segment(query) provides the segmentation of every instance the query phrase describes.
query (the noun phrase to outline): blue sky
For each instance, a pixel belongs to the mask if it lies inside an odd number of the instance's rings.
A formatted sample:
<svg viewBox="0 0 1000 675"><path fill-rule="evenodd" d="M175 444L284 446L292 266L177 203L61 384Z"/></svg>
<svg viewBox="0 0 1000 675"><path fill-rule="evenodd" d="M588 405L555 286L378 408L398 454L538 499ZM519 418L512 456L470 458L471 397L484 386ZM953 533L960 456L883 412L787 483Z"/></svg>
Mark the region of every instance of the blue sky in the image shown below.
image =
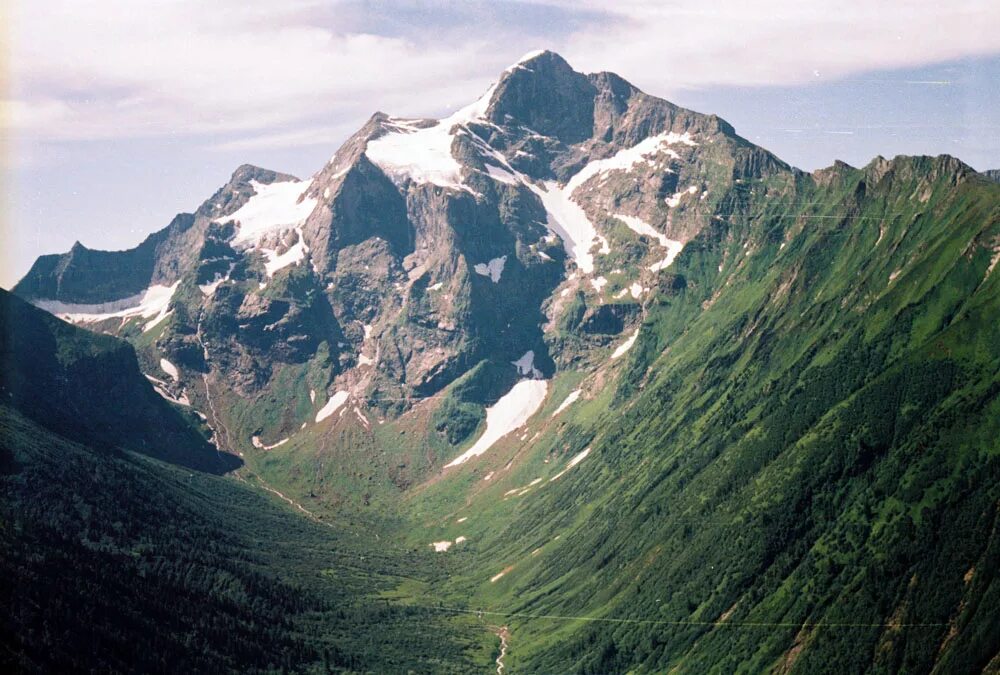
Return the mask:
<svg viewBox="0 0 1000 675"><path fill-rule="evenodd" d="M744 136L808 171L842 160L861 166L876 155L952 153L979 170L1000 166L1000 3L985 0L805 3L782 0L700 3L663 0L493 2L288 0L284 2L159 0L136 3L120 0L14 0L4 40L11 72L0 106L4 174L0 286L11 287L39 254L66 251L76 239L93 248L126 249L167 224L176 212L193 210L246 161L305 177L320 169L342 141L378 109L398 115L439 116L479 96L504 68L530 49L553 48L581 71L613 70L648 92L700 111L720 114Z"/></svg>

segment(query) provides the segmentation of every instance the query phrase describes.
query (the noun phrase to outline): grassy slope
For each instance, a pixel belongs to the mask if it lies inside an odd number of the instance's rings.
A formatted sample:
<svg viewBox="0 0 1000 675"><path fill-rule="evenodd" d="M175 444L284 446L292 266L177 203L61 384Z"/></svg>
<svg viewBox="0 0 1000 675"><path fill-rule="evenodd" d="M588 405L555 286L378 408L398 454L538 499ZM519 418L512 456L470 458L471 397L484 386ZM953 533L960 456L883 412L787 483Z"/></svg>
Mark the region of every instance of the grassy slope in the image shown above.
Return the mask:
<svg viewBox="0 0 1000 675"><path fill-rule="evenodd" d="M250 486L188 468L208 446L149 386L140 373L131 348L122 341L71 327L5 293L0 418L0 603L6 610L0 626L0 661L9 671L152 670L210 671L307 670L467 672L486 663L493 646L481 629L426 608L402 606L392 598L400 585L418 593L448 571L425 550L410 551L382 541L370 530L340 522L314 523ZM153 451L176 466L137 454ZM93 397L95 382L106 382L102 397Z"/></svg>
<svg viewBox="0 0 1000 675"><path fill-rule="evenodd" d="M390 604L380 597L405 581L416 589L440 573L428 558L391 549L354 531L311 523L240 483L166 465L128 453L110 456L60 438L5 406L0 407L0 439L4 460L2 486L3 605L9 609L2 624L3 659L9 667L25 671L110 670L319 670L326 668L386 672L466 672L489 657L480 630L472 630L433 611Z"/></svg>
<svg viewBox="0 0 1000 675"><path fill-rule="evenodd" d="M889 179L846 169L823 188L804 178L794 190L766 197L760 184L745 211L688 246L676 265L687 287L661 296L618 384L617 406L608 411L600 399L573 406L562 423L520 451L522 458L500 485L470 489L462 527L446 522L444 504L455 504L455 485L430 486L413 506L442 505L426 522L451 535L462 529L473 543L464 551L466 572L449 586L456 598L471 594L473 604L508 611L626 619L620 623L512 619L512 666L537 670L600 672L678 668L687 672L782 669L816 671L982 668L999 651L1000 631L985 608L995 600L997 475L1000 471L998 379L1000 335L996 322L1000 275L985 277L998 241L997 189L975 179L953 186L950 172L917 165L919 160L898 160ZM553 475L555 462L589 444L593 454L562 479L513 499L502 494L536 475ZM816 622L861 625L802 628ZM513 566L496 584L487 578ZM497 454L518 452L515 441Z"/></svg>

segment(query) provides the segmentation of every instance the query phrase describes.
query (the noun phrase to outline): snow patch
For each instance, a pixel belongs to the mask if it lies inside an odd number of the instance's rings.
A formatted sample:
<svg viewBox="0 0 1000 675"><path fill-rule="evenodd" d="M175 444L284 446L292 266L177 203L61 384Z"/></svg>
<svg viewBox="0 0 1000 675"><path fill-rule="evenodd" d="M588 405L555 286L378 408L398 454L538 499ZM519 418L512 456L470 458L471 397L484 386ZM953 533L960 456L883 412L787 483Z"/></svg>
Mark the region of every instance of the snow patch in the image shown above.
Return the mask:
<svg viewBox="0 0 1000 675"><path fill-rule="evenodd" d="M253 435L251 440L254 447L260 449L269 450L282 446L290 440L287 437L281 440L274 444L266 445L262 443L259 436Z"/></svg>
<svg viewBox="0 0 1000 675"><path fill-rule="evenodd" d="M440 290L443 286L443 282L438 282L428 287L429 292L430 291L435 291Z"/></svg>
<svg viewBox="0 0 1000 675"><path fill-rule="evenodd" d="M529 350L517 360L512 362L520 375L529 376L536 378L542 378L542 373L534 367L534 354L533 350Z"/></svg>
<svg viewBox="0 0 1000 675"><path fill-rule="evenodd" d="M673 209L678 206L682 197L686 194L694 194L698 192L698 186L690 186L685 190L674 193L671 197L665 199L666 204Z"/></svg>
<svg viewBox="0 0 1000 675"><path fill-rule="evenodd" d="M591 161L572 177L565 187L570 194L578 187L594 176L613 171L629 171L637 164L648 163L653 155L661 152L677 160L680 156L668 147L672 145L684 145L693 146L697 145L689 133L679 134L671 132L649 137L630 148L624 149L609 158Z"/></svg>
<svg viewBox="0 0 1000 675"><path fill-rule="evenodd" d="M358 406L354 406L353 410L358 418L366 428L370 428L370 422L368 418L363 414Z"/></svg>
<svg viewBox="0 0 1000 675"><path fill-rule="evenodd" d="M488 163L486 163L486 172L490 177L499 182L510 185L515 185L519 182L518 178L515 174L508 170Z"/></svg>
<svg viewBox="0 0 1000 675"><path fill-rule="evenodd" d="M613 217L623 222L632 230L638 234L654 238L662 247L667 249L667 257L649 266L649 270L657 272L669 266L683 248L684 244L679 241L670 239L658 231L649 224L637 217L614 213Z"/></svg>
<svg viewBox="0 0 1000 675"><path fill-rule="evenodd" d="M589 455L591 448L589 447L579 453L570 460L565 469L564 469L548 480L552 482L563 476L568 471L579 464L584 459Z"/></svg>
<svg viewBox="0 0 1000 675"><path fill-rule="evenodd" d="M156 378L149 375L145 375L146 379L150 381L157 394L172 403L184 406L190 406L190 401L185 392L182 392L180 396L176 398L171 395L166 389L166 383Z"/></svg>
<svg viewBox="0 0 1000 675"><path fill-rule="evenodd" d="M607 279L604 276L600 276L590 281L591 284L599 294L607 283Z"/></svg>
<svg viewBox="0 0 1000 675"><path fill-rule="evenodd" d="M582 392L580 388L570 393L557 408L552 414L553 418L562 412L576 401L578 400Z"/></svg>
<svg viewBox="0 0 1000 675"><path fill-rule="evenodd" d="M489 277L494 284L500 281L507 257L505 254L504 256L491 259L487 264L481 263L474 265L474 271L478 274Z"/></svg>
<svg viewBox="0 0 1000 675"><path fill-rule="evenodd" d="M504 576L513 569L513 565L503 570L497 574L490 578L490 583L494 583Z"/></svg>
<svg viewBox="0 0 1000 675"><path fill-rule="evenodd" d="M264 266L268 277L273 276L275 272L290 265L297 264L304 260L309 249L305 244L301 228L296 228L297 236L297 242L293 245L285 252L278 255L274 249L260 248L265 258Z"/></svg>
<svg viewBox="0 0 1000 675"><path fill-rule="evenodd" d="M434 549L435 552L446 552L452 545L452 541L441 541L437 542L434 542L430 544Z"/></svg>
<svg viewBox="0 0 1000 675"><path fill-rule="evenodd" d="M230 273L235 266L235 263L231 263L229 269L225 275L222 275L218 273L215 274L212 281L206 284L199 284L199 288L203 295L207 297L213 296L218 287L224 282L229 280Z"/></svg>
<svg viewBox="0 0 1000 675"><path fill-rule="evenodd" d="M316 414L315 421L318 423L335 413L347 400L349 396L349 392L341 390L336 392Z"/></svg>
<svg viewBox="0 0 1000 675"><path fill-rule="evenodd" d="M593 256L589 251L595 244L600 243L602 254L610 251L607 241L598 234L595 227L581 207L571 199L572 191L569 184L562 188L554 181L547 181L541 188L531 183L525 184L540 198L547 215L547 227L561 238L568 257L574 260L582 272L590 274L594 269Z"/></svg>
<svg viewBox="0 0 1000 675"><path fill-rule="evenodd" d="M613 360L619 358L629 351L636 341L639 331L638 327L623 343L614 350L611 357Z"/></svg>
<svg viewBox="0 0 1000 675"><path fill-rule="evenodd" d="M159 363L161 370L169 375L175 382L179 380L179 372L177 368L168 360L164 358L161 358Z"/></svg>
<svg viewBox="0 0 1000 675"><path fill-rule="evenodd" d="M513 388L493 405L486 409L487 421L487 428L480 438L466 451L446 465L446 468L459 465L474 457L481 455L507 434L523 426L539 408L544 400L547 390L548 382L540 379L524 379L515 384Z"/></svg>

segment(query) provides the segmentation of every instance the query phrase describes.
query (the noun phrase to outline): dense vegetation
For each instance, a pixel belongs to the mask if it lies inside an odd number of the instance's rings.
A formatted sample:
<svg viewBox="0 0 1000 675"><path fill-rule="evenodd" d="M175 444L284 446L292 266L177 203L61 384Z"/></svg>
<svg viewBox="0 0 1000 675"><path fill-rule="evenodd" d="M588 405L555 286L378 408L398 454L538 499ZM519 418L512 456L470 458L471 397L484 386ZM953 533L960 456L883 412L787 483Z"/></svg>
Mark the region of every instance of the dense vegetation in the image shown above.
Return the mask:
<svg viewBox="0 0 1000 675"><path fill-rule="evenodd" d="M687 247L674 267L675 278L646 309L644 327L614 390L564 414L564 425L546 427L524 472L468 512L490 526L468 528L484 573L473 564L453 592L510 617L513 640L510 661L514 672L786 672L980 672L1000 665L998 505L1000 501L1000 276L991 273L1000 245L1000 200L996 187L957 168L948 160L903 159L888 168L840 169L823 185L806 178L777 195L764 184L750 186L763 195ZM504 489L556 471L549 466L589 446L592 455L561 482L540 488L512 504ZM794 202L814 205L789 221ZM502 581L483 583L490 574L503 570Z"/></svg>
<svg viewBox="0 0 1000 675"><path fill-rule="evenodd" d="M6 672L40 672L375 671L466 672L486 657L481 629L471 631L430 608L401 606L392 599L399 584L418 589L444 572L425 552L411 552L378 542L370 529L315 522L281 506L250 485L186 467L214 463L197 460L205 441L192 429L166 439L194 446L154 455L175 461L174 466L133 452L167 447L159 432L172 430L183 419L159 398L139 373L131 347L113 338L91 334L55 320L14 298L4 296L3 402L0 406L0 602L0 666ZM104 409L85 385L102 369L111 389L130 393ZM159 423L140 424L150 407L161 412ZM45 391L64 409L50 408L38 402ZM100 423L81 417L84 410L94 410Z"/></svg>

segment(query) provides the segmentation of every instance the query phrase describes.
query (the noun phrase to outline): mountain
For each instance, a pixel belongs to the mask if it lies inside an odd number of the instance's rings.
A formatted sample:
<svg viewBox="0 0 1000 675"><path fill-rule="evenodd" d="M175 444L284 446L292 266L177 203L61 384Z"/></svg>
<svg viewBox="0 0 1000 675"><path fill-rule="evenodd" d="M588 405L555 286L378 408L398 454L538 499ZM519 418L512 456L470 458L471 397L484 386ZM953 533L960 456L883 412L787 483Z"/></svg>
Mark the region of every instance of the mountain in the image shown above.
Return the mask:
<svg viewBox="0 0 1000 675"><path fill-rule="evenodd" d="M0 386L0 572L3 576L0 662L5 672L272 671L283 669L469 672L477 643L468 633L443 624L441 615L427 610L388 607L379 596L398 582L412 583L437 574L431 558L360 542L353 526L306 519L279 507L246 484L212 475L239 467L237 459L217 452L142 378L132 349L120 340L70 326L0 290ZM357 572L350 562L359 558L378 568L378 574Z"/></svg>
<svg viewBox="0 0 1000 675"><path fill-rule="evenodd" d="M510 364L526 358L524 371L550 378L557 366L585 359L639 319L641 304L680 247L710 225L714 212L731 209L732 189L752 176L786 183L794 173L784 163L742 139L721 119L688 111L645 94L613 74L577 74L558 54L539 52L510 67L481 99L443 120L404 120L377 113L308 181L246 165L192 214L179 214L170 225L130 251L106 254L76 246L66 255L41 257L13 291L43 308L87 327L125 337L138 345L148 374L165 380L160 358L178 367L180 390L203 412L212 394L224 402L210 424L240 429L240 438L226 440L226 449L236 451L256 434L268 445L314 424L323 406L346 395L377 418L395 418L461 380L461 396L449 406L463 413L437 420L445 445L416 467L416 479L469 438L487 405L514 386L519 371ZM577 340L553 343L546 331L570 306L580 312Z"/></svg>
<svg viewBox="0 0 1000 675"><path fill-rule="evenodd" d="M996 182L1000 182L1000 169L993 169L987 170L982 172L984 176Z"/></svg>
<svg viewBox="0 0 1000 675"><path fill-rule="evenodd" d="M898 157L804 173L740 137L727 122L646 95L614 73L580 74L553 52L536 52L508 68L479 100L441 120L401 119L378 112L307 181L245 165L193 214L183 214L131 252L105 253L83 249L41 258L13 291L61 318L127 339L160 393L204 416L219 450L239 455L259 482L325 519L359 519L379 541L435 555L448 574L393 587L392 602L438 611L449 631L492 630L504 638L504 667L527 672L882 671L977 672L997 667L1000 631L989 610L996 602L1000 337L994 318L1000 298L1000 186L952 157Z"/></svg>
<svg viewBox="0 0 1000 675"><path fill-rule="evenodd" d="M215 473L226 473L242 464L237 457L217 450L176 409L154 390L154 384L141 375L133 346L119 339L78 329L43 312L0 288L0 324L5 328L0 334L0 396L6 405L54 432L109 449L131 450L187 467Z"/></svg>

